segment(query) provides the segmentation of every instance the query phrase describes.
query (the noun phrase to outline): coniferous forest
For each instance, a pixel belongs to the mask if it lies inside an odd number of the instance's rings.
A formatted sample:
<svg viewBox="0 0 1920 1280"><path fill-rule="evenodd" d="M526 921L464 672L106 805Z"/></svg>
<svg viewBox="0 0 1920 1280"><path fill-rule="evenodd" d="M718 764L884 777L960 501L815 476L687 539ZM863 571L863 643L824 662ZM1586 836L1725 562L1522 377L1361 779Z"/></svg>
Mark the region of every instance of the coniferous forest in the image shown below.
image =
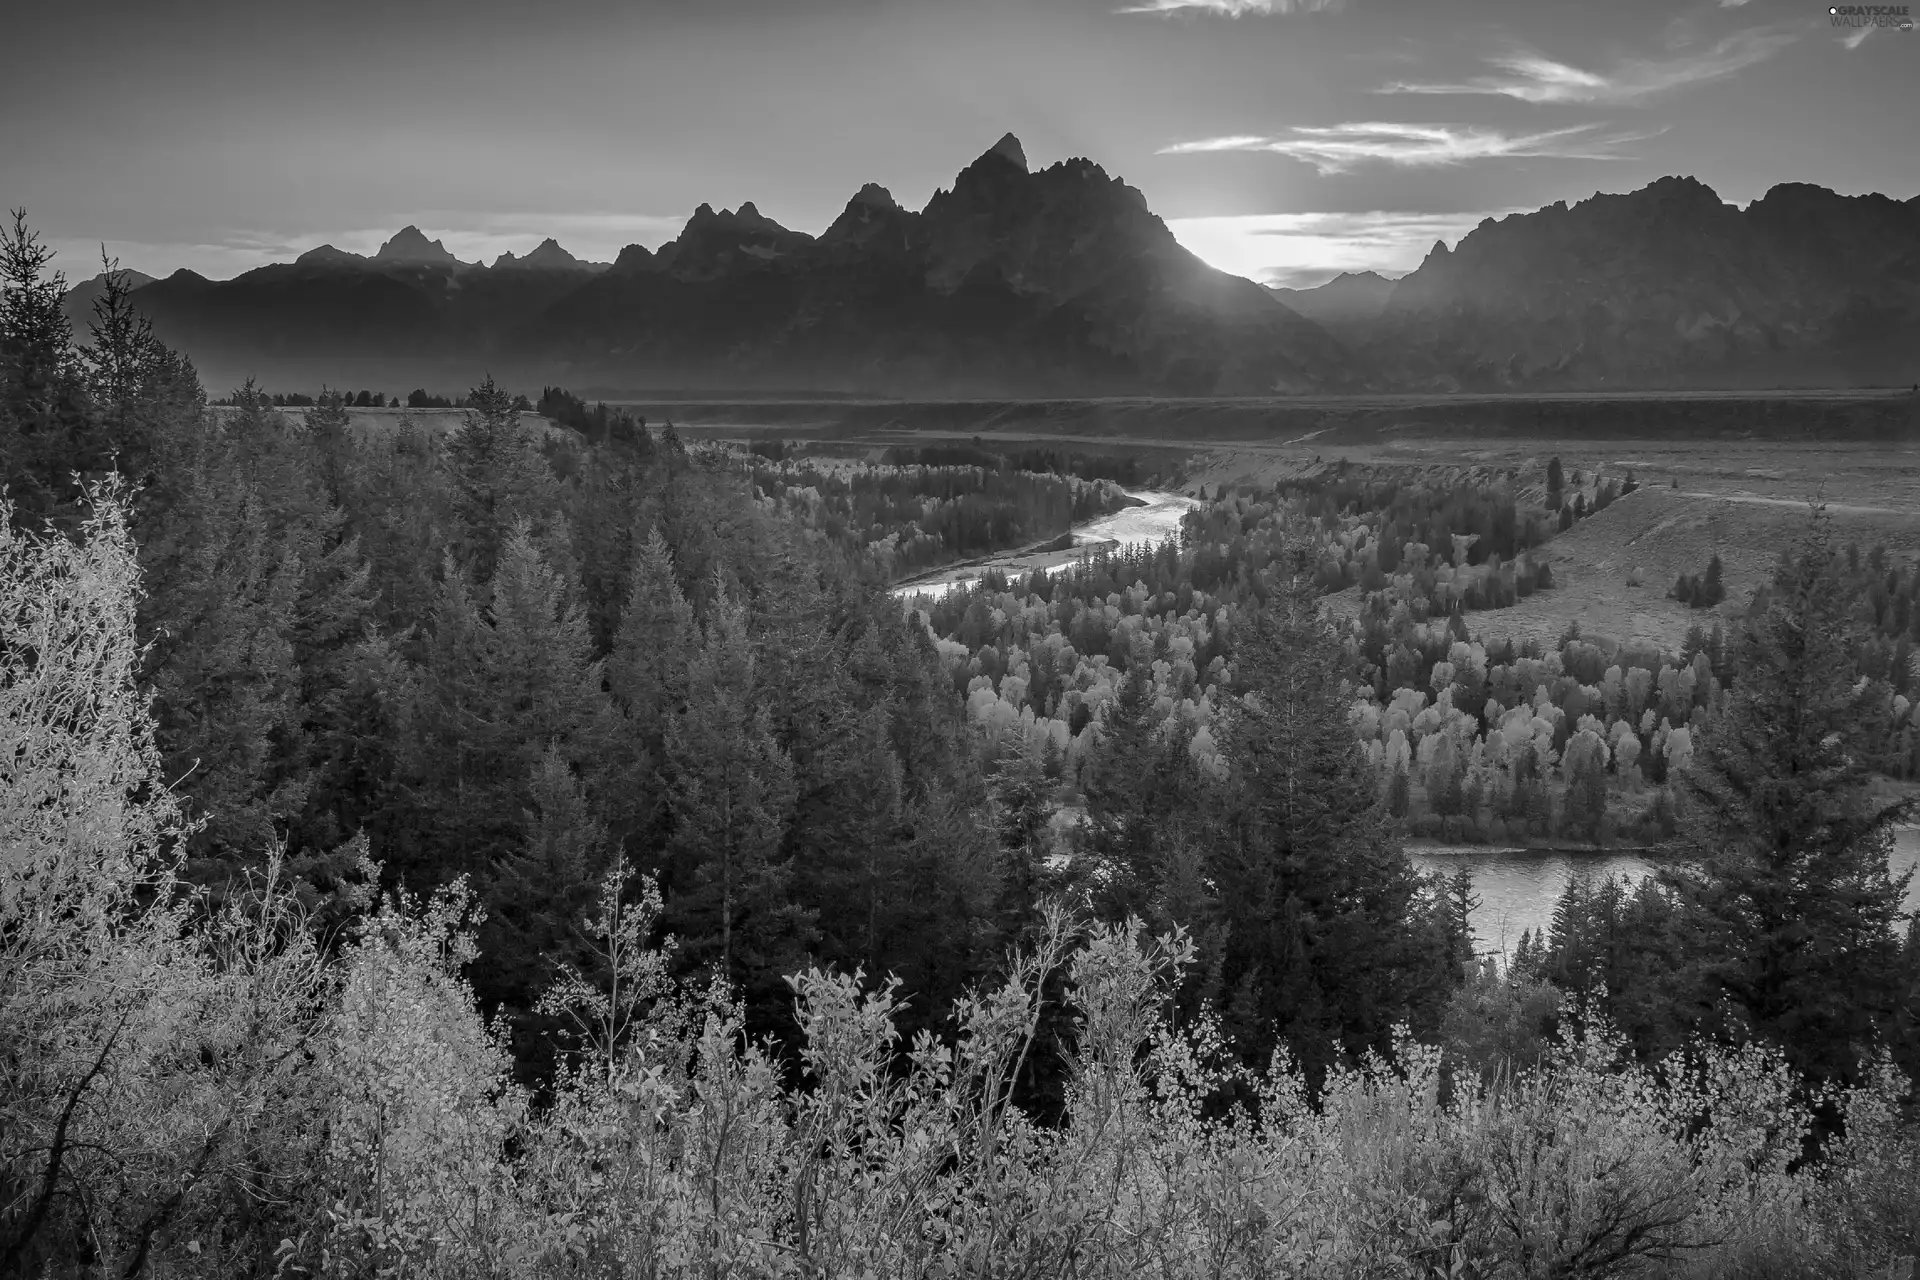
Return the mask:
<svg viewBox="0 0 1920 1280"><path fill-rule="evenodd" d="M1209 495L1174 543L1102 553L1059 575L1001 576L910 609L888 589L926 568L1048 540L1127 501L1099 459L919 452L868 465L703 445L544 387L549 420L491 381L466 391L463 412L370 432L338 392L278 405L253 387L204 389L189 362L158 344L110 277L86 332L72 332L48 252L16 216L0 260L0 1274L32 1276L1500 1277L1909 1275L1920 1246L1920 943L1887 851L1910 806L1885 796L1920 767L1915 566L1839 544L1819 511L1743 615L1672 653L1584 640L1519 646L1476 631L1479 612L1553 585L1538 547L1619 489L1528 510L1504 474L1424 486L1348 481ZM1645 881L1574 884L1545 934L1495 956L1472 933L1473 882L1419 875L1402 848L1405 836L1634 842L1658 854Z"/></svg>

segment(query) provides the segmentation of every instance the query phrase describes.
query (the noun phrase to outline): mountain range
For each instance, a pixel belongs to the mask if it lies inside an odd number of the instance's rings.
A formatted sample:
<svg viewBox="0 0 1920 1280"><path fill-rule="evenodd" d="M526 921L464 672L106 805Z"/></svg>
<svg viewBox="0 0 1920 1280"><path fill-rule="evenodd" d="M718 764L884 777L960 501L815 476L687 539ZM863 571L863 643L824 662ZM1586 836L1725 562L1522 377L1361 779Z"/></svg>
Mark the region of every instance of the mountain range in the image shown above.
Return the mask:
<svg viewBox="0 0 1920 1280"><path fill-rule="evenodd" d="M268 386L462 386L488 372L518 385L816 391L907 397L1292 394L1374 391L1602 390L1920 382L1920 198L1848 197L1802 183L1778 186L1741 211L1692 178L1664 178L1643 189L1483 222L1451 249L1439 242L1418 269L1395 281L1364 271L1309 290L1269 289L1210 267L1180 245L1140 192L1084 158L1033 170L1009 133L915 212L870 183L818 237L784 227L748 203L732 211L701 205L676 238L654 250L630 244L611 265L580 261L549 238L528 255L468 264L411 226L366 257L329 246L220 282L183 270L132 292L164 341L188 352L214 390L254 376ZM99 280L75 288L69 310L85 313Z"/></svg>

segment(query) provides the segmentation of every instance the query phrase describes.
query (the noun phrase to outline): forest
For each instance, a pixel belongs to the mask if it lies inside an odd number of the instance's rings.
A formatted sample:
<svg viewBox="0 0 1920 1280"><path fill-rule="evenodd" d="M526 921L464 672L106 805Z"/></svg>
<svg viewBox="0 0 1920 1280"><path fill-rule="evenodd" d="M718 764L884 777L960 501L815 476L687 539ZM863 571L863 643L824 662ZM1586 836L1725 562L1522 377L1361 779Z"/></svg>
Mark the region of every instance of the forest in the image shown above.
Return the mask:
<svg viewBox="0 0 1920 1280"><path fill-rule="evenodd" d="M1518 649L1475 635L1469 593L1552 589L1531 552L1558 528L1496 476L1448 487L1214 493L1174 543L1091 556L1064 575L996 578L910 613L887 589L924 566L1037 541L1128 500L1109 476L947 459L860 464L695 445L624 414L533 428L503 387L472 387L451 431L403 415L389 432L358 429L338 392L293 411L244 386L219 407L110 283L76 335L49 254L19 214L0 239L0 1106L0 1273L40 1276L1892 1276L1919 1254L1920 943L1886 853L1910 809L1884 786L1915 771L1914 567L1838 546L1820 513L1735 625L1669 655L1582 641ZM1472 935L1473 883L1416 874L1402 844L1419 831L1658 841L1661 870L1638 885L1576 884L1545 935L1493 956ZM1338 622L1323 595L1352 587L1362 609Z"/></svg>

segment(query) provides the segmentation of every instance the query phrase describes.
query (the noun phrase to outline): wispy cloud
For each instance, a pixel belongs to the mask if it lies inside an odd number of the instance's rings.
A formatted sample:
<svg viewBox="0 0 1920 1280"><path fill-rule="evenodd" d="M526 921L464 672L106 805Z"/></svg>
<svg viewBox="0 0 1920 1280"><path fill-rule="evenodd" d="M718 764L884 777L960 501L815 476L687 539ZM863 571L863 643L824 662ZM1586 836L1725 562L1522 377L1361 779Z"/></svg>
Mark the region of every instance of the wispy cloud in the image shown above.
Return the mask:
<svg viewBox="0 0 1920 1280"><path fill-rule="evenodd" d="M1857 49L1872 33L1876 28L1872 26L1863 26L1849 29L1846 34L1840 37L1839 42L1849 51Z"/></svg>
<svg viewBox="0 0 1920 1280"><path fill-rule="evenodd" d="M1183 246L1218 269L1263 282L1290 287L1313 287L1344 271L1377 271L1390 276L1414 269L1437 240L1455 243L1483 219L1526 211L1518 207L1459 213L1437 213L1398 211L1324 212L1169 219L1169 229Z"/></svg>
<svg viewBox="0 0 1920 1280"><path fill-rule="evenodd" d="M1665 57L1624 59L1604 71L1586 70L1526 49L1488 59L1495 72L1452 83L1393 82L1375 90L1381 93L1503 96L1535 103L1631 103L1688 86L1724 79L1773 56L1796 38L1793 32L1777 29L1754 29L1732 34L1706 48Z"/></svg>
<svg viewBox="0 0 1920 1280"><path fill-rule="evenodd" d="M1719 7L1724 8L1735 8L1742 7L1750 2L1750 0L1718 0Z"/></svg>
<svg viewBox="0 0 1920 1280"><path fill-rule="evenodd" d="M1247 15L1283 14L1337 10L1344 7L1345 0L1144 0L1140 3L1120 8L1114 12L1171 15L1183 13L1211 14L1235 18Z"/></svg>
<svg viewBox="0 0 1920 1280"><path fill-rule="evenodd" d="M1286 136L1239 135L1181 142L1160 149L1159 154L1191 154L1221 152L1267 152L1313 164L1321 174L1342 173L1369 161L1409 167L1438 167L1485 159L1514 158L1620 159L1620 148L1666 130L1602 133L1602 124L1589 124L1532 133L1510 133L1486 127L1385 122L1362 122L1320 127L1298 125Z"/></svg>

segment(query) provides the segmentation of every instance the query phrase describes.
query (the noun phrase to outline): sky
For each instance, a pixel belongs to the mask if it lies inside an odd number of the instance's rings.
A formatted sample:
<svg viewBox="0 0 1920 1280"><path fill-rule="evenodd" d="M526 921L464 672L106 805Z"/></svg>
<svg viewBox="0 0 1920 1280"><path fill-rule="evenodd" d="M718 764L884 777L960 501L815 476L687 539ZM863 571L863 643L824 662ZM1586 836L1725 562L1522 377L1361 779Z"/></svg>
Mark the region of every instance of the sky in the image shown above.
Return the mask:
<svg viewBox="0 0 1920 1280"><path fill-rule="evenodd" d="M365 253L411 222L467 260L529 250L549 234L579 256L608 261L628 242L658 247L704 202L722 208L748 201L787 226L817 234L867 181L914 209L1005 132L1016 133L1034 167L1085 155L1140 189L1185 245L1218 267L1268 282L1311 286L1342 270L1410 271L1437 239L1452 244L1482 219L1690 174L1741 206L1785 180L1908 198L1920 192L1920 30L1835 26L1827 6L1786 0L302 0L61 0L8 19L14 47L0 89L0 203L24 208L72 280L95 274L102 244L125 265L156 275L186 266L218 279L328 243Z"/></svg>

